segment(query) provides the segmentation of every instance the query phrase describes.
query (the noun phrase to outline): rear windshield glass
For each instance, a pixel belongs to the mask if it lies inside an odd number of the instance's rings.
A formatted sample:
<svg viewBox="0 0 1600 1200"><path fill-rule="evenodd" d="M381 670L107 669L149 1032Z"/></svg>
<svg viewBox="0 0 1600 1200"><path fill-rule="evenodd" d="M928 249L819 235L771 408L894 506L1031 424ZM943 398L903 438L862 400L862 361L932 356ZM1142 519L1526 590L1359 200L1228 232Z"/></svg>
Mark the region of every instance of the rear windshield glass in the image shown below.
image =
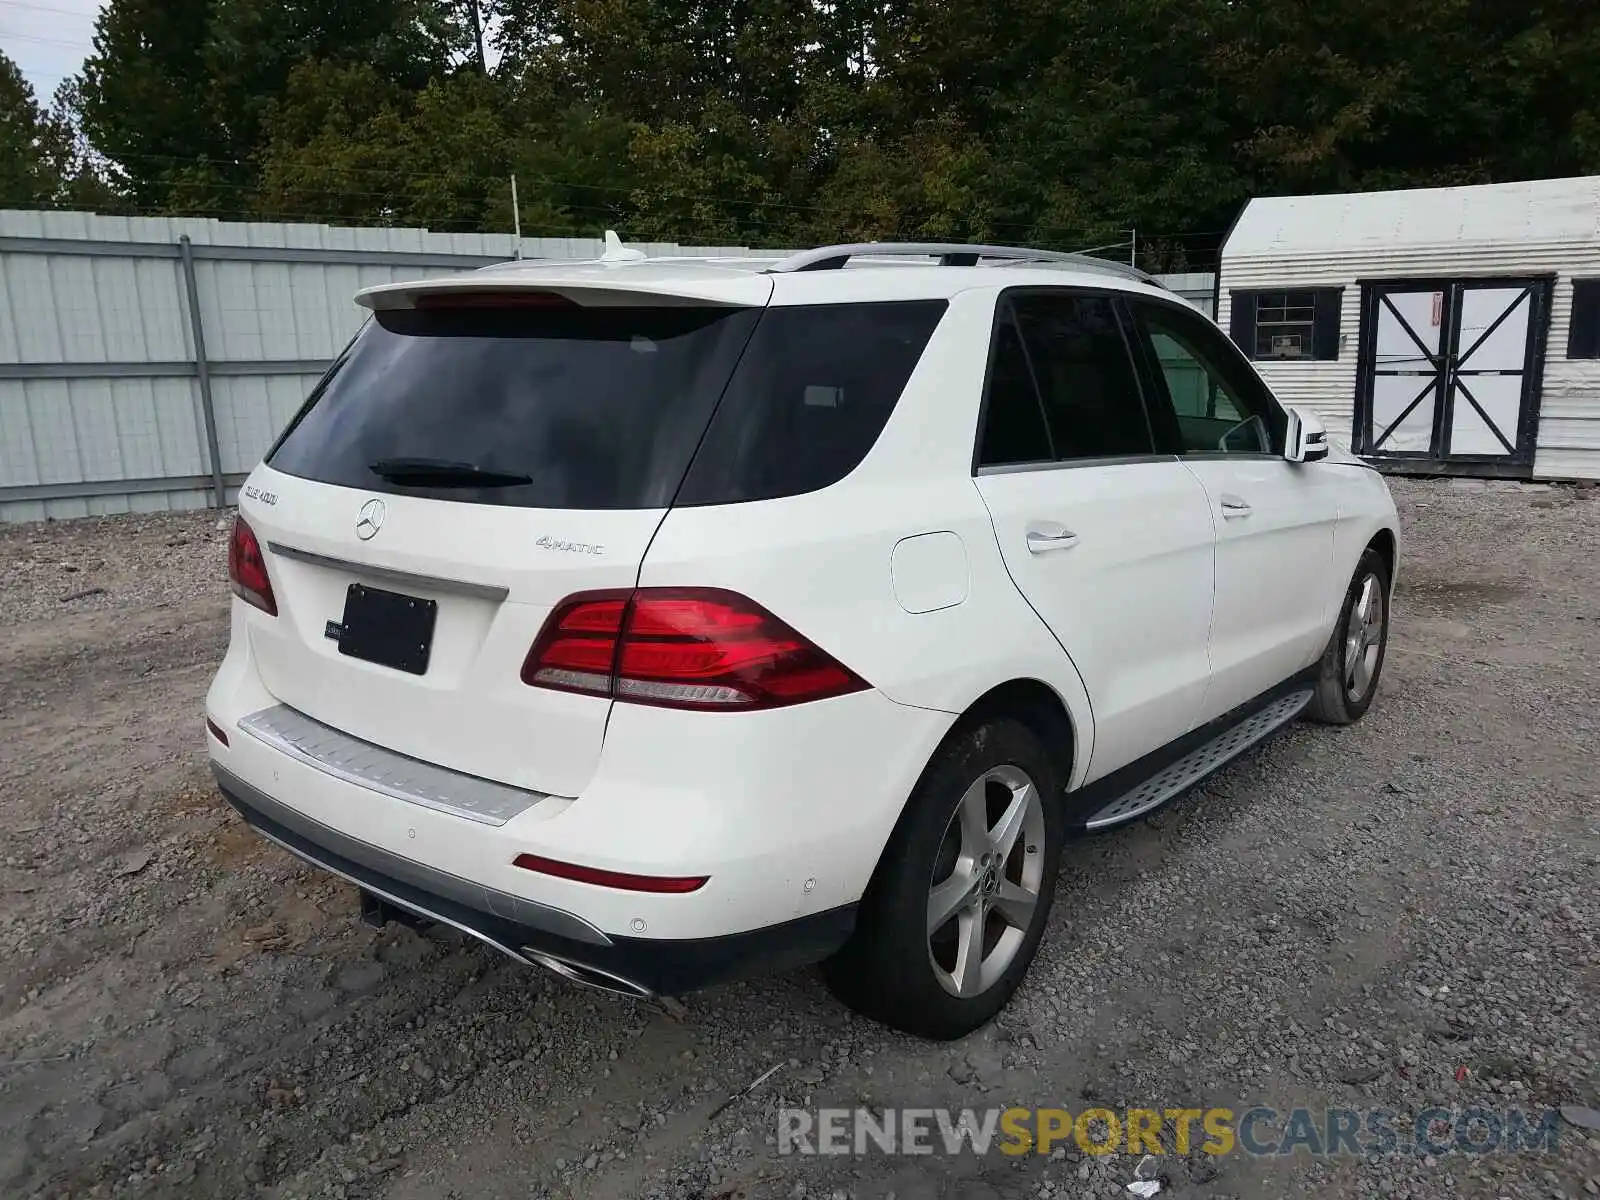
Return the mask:
<svg viewBox="0 0 1600 1200"><path fill-rule="evenodd" d="M284 473L364 490L522 507L604 509L665 507L670 503L760 310L693 307L573 309L388 310L375 313L271 452L268 462Z"/></svg>
<svg viewBox="0 0 1600 1200"><path fill-rule="evenodd" d="M740 362L677 500L684 505L723 504L795 495L835 484L853 470L876 442L947 306L946 300L774 307L766 310Z"/></svg>

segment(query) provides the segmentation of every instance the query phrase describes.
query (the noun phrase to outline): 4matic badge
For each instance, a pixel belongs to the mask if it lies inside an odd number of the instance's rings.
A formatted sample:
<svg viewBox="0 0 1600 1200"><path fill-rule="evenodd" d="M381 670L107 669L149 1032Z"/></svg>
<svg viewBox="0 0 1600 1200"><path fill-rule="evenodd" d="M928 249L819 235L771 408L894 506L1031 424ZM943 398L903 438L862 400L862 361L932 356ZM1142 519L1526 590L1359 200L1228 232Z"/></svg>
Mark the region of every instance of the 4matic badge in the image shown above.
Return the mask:
<svg viewBox="0 0 1600 1200"><path fill-rule="evenodd" d="M604 551L603 545L599 544L576 542L551 537L547 535L539 537L535 544L540 548L545 550L572 553L587 554L597 556L602 555Z"/></svg>

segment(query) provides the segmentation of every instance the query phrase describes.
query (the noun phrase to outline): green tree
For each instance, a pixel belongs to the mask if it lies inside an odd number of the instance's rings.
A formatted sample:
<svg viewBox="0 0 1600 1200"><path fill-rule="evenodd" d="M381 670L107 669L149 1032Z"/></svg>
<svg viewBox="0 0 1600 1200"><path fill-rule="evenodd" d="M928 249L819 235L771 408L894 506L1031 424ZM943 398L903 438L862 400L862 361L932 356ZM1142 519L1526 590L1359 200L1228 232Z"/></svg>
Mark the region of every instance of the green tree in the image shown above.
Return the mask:
<svg viewBox="0 0 1600 1200"><path fill-rule="evenodd" d="M112 0L97 19L93 53L87 59L76 90L76 122L95 150L108 161L119 188L138 209L178 208L241 216L252 212L260 154L296 69L307 63L366 67L383 86L418 93L462 56L463 26L452 14L430 0Z"/></svg>
<svg viewBox="0 0 1600 1200"><path fill-rule="evenodd" d="M515 173L527 233L592 233L609 225L632 237L784 245L851 237L971 237L1073 248L1119 241L1136 226L1147 265L1201 264L1250 195L1488 181L1600 171L1600 7L1561 0L1276 0L1270 5L1223 0L811 0L321 0L112 0L98 22L95 53L66 99L73 128L33 112L34 145L55 194L91 195L100 164L129 209L505 230L511 227L509 177ZM497 54L479 56L477 30L485 29Z"/></svg>
<svg viewBox="0 0 1600 1200"><path fill-rule="evenodd" d="M0 207L24 208L47 202L53 197L56 187L48 142L50 133L30 85L12 60L0 52Z"/></svg>

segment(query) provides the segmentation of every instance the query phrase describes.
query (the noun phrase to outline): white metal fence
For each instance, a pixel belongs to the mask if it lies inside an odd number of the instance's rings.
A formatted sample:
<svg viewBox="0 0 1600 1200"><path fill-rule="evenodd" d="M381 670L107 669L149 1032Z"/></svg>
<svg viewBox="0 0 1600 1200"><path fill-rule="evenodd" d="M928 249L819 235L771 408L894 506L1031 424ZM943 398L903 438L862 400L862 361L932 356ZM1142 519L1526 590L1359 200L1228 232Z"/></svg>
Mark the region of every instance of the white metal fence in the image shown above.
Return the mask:
<svg viewBox="0 0 1600 1200"><path fill-rule="evenodd" d="M109 217L75 213L0 211L0 521L202 507L226 502L361 321L351 296L364 286L477 267L514 258L517 241L510 235L432 233L426 230L227 223L201 219ZM604 249L599 239L525 239L521 251L525 258L594 258ZM784 251L649 244L641 247L653 256L722 254L781 255ZM1168 286L1209 312L1210 276L1178 276Z"/></svg>

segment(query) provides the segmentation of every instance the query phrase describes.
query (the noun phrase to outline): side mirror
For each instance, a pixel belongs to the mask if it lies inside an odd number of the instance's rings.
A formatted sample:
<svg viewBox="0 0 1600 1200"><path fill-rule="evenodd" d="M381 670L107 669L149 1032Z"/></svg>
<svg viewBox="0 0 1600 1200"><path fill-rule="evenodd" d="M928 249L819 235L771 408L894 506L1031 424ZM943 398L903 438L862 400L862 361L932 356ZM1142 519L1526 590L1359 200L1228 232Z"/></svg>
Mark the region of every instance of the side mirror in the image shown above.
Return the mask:
<svg viewBox="0 0 1600 1200"><path fill-rule="evenodd" d="M1287 409L1288 425L1284 456L1287 461L1298 463L1308 463L1323 460L1329 455L1329 445L1326 432L1317 413L1307 409L1291 407Z"/></svg>

